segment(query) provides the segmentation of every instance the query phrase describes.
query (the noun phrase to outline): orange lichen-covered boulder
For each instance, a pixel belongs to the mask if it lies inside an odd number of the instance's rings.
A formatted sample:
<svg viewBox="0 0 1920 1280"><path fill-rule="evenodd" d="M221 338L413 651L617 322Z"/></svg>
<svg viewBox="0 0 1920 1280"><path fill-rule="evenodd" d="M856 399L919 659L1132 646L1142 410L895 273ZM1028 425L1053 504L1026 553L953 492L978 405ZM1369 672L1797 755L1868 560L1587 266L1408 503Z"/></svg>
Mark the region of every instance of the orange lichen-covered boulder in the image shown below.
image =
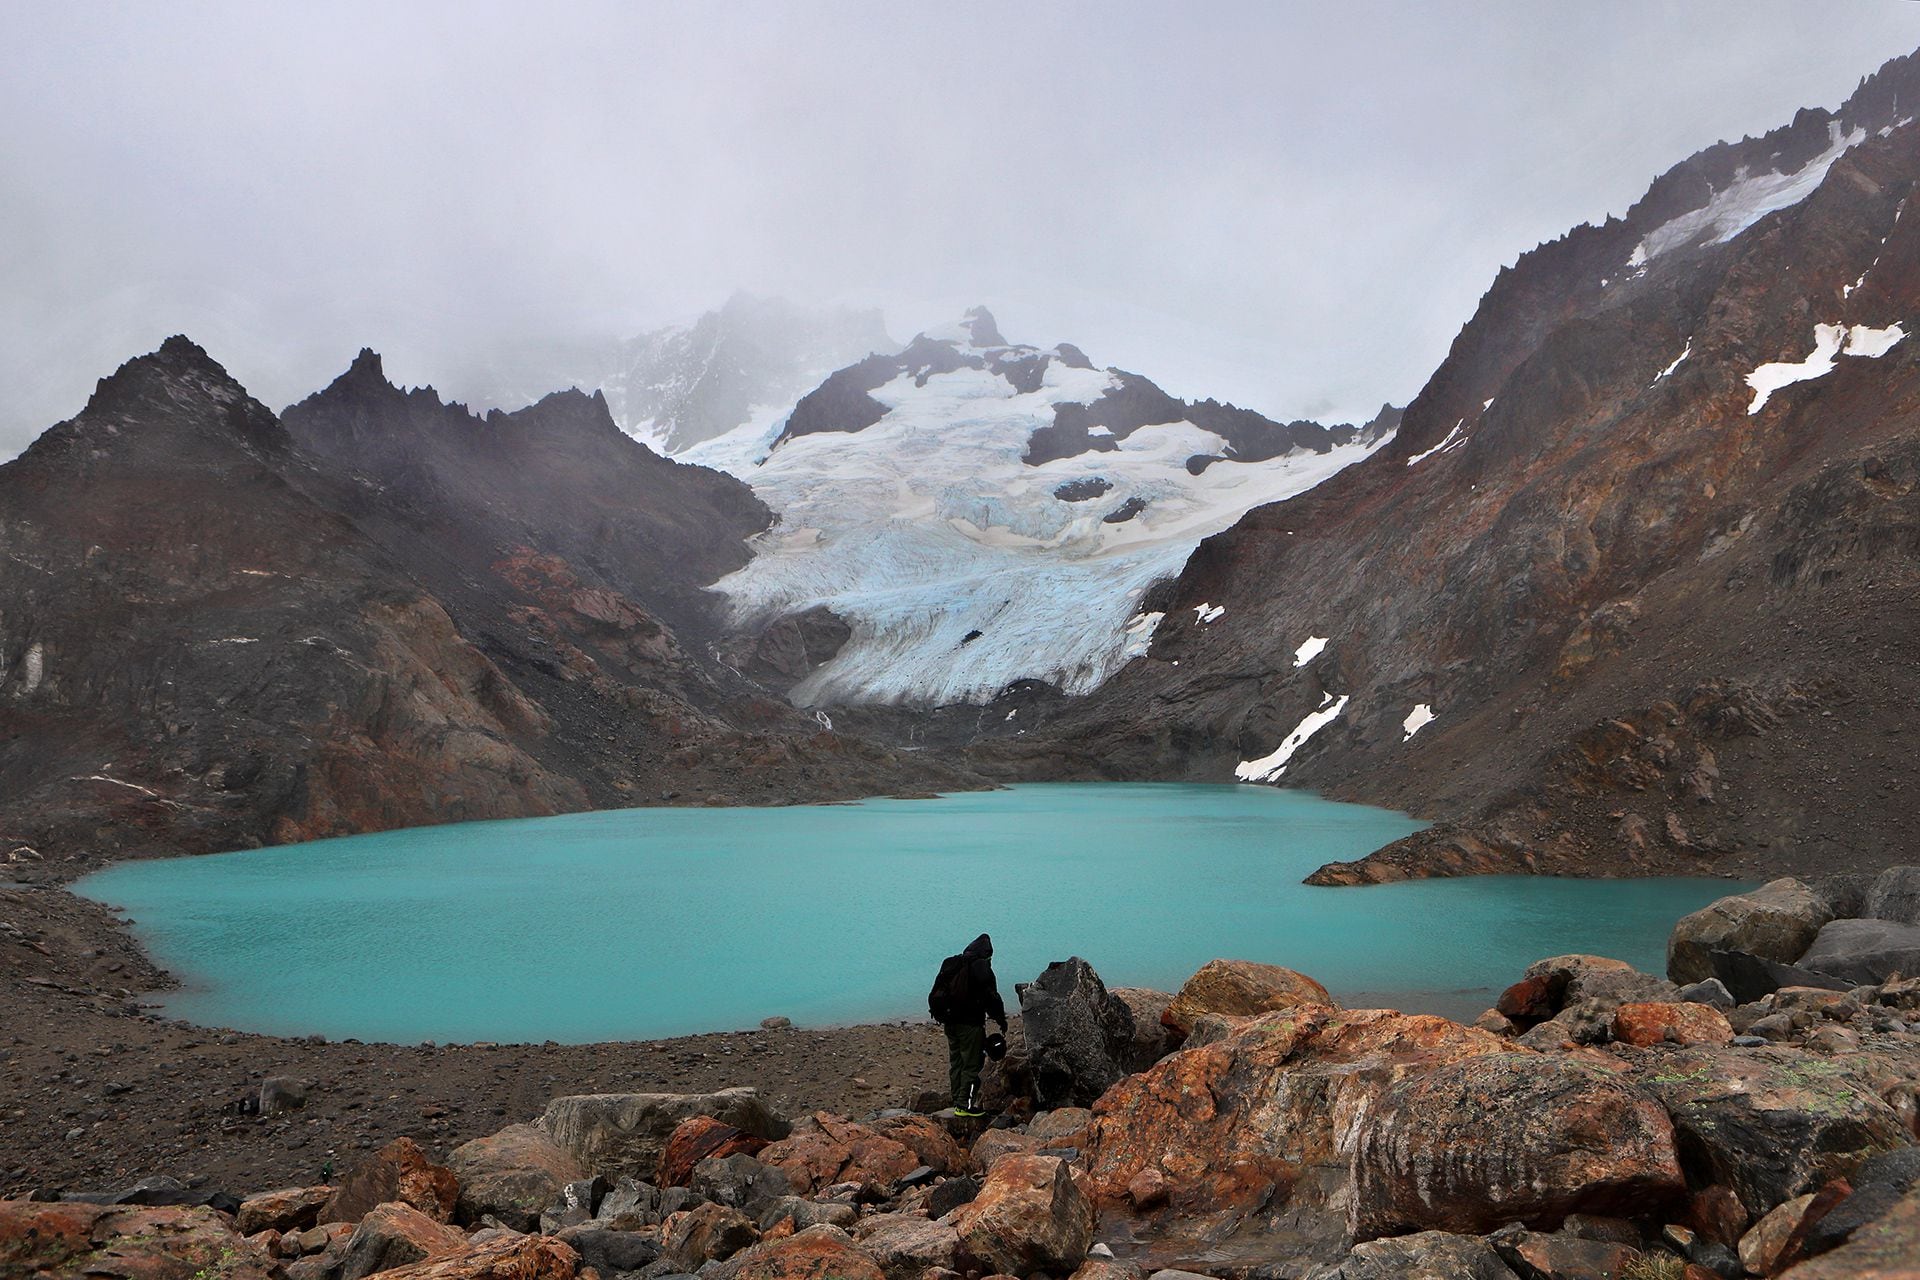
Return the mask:
<svg viewBox="0 0 1920 1280"><path fill-rule="evenodd" d="M1252 1015L1313 1005L1337 1007L1337 1003L1317 981L1301 973L1279 966L1244 961L1219 959L1209 962L1188 979L1161 1015L1162 1024L1177 1036L1184 1037L1192 1031L1194 1020L1201 1014Z"/></svg>
<svg viewBox="0 0 1920 1280"><path fill-rule="evenodd" d="M761 1243L738 1254L722 1266L729 1280L887 1280L883 1270L874 1259L858 1248L844 1231L829 1225L816 1225L779 1239Z"/></svg>
<svg viewBox="0 0 1920 1280"><path fill-rule="evenodd" d="M441 1223L451 1220L459 1192L458 1178L448 1169L432 1163L414 1140L404 1137L394 1140L353 1167L338 1182L317 1216L320 1222L355 1222L376 1205L395 1201L407 1204Z"/></svg>
<svg viewBox="0 0 1920 1280"><path fill-rule="evenodd" d="M525 1231L537 1228L541 1212L568 1183L587 1177L589 1172L574 1157L535 1125L517 1124L458 1146L447 1156L447 1165L460 1182L456 1213L460 1222L473 1223L490 1214L513 1229Z"/></svg>
<svg viewBox="0 0 1920 1280"><path fill-rule="evenodd" d="M767 1146L758 1155L761 1162L785 1173L797 1194L810 1195L838 1183L853 1182L888 1188L919 1166L920 1158L912 1147L867 1127L821 1111L797 1123L788 1137Z"/></svg>
<svg viewBox="0 0 1920 1280"><path fill-rule="evenodd" d="M579 1267L579 1254L563 1241L537 1234L495 1239L456 1254L417 1263L381 1273L383 1280L575 1280Z"/></svg>
<svg viewBox="0 0 1920 1280"><path fill-rule="evenodd" d="M1656 1213L1684 1200L1685 1190L1672 1125L1659 1102L1622 1077L1564 1057L1506 1052L1438 1064L1407 1077L1385 1090L1358 1126L1353 1147L1349 1230L1360 1240L1432 1228L1476 1234L1511 1221L1551 1227L1573 1212L1637 1216Z"/></svg>
<svg viewBox="0 0 1920 1280"><path fill-rule="evenodd" d="M1639 1048L1667 1042L1682 1045L1729 1045L1734 1033L1732 1026L1721 1012L1709 1005L1687 1002L1645 1002L1622 1004L1615 1012L1612 1027L1613 1040Z"/></svg>
<svg viewBox="0 0 1920 1280"><path fill-rule="evenodd" d="M1347 1161L1345 1141L1359 1115L1390 1085L1407 1073L1464 1057L1509 1052L1506 1040L1438 1017L1379 1010L1345 1011L1315 1006L1256 1018L1219 1041L1174 1053L1146 1072L1118 1082L1094 1107L1094 1122L1082 1151L1093 1194L1101 1204L1120 1205L1131 1199L1130 1187L1152 1187L1151 1201L1184 1212L1244 1211L1291 1186L1307 1171L1316 1185L1344 1178ZM1136 1183L1144 1170L1159 1175Z"/></svg>
<svg viewBox="0 0 1920 1280"><path fill-rule="evenodd" d="M955 1210L950 1218L965 1252L983 1265L1011 1274L1026 1275L1036 1271L1067 1272L1083 1261L1092 1242L1095 1219L1095 1207L1076 1182L1066 1161L1040 1155L1014 1155L998 1160L986 1176L975 1199Z"/></svg>
<svg viewBox="0 0 1920 1280"><path fill-rule="evenodd" d="M0 1200L0 1276L110 1276L118 1280L189 1280L217 1269L223 1280L264 1280L277 1273L277 1263L261 1248L237 1235L218 1212L206 1207L135 1207Z"/></svg>
<svg viewBox="0 0 1920 1280"><path fill-rule="evenodd" d="M972 1169L972 1160L968 1152L943 1125L928 1116L914 1114L888 1117L875 1121L871 1127L882 1136L902 1144L914 1152L920 1164L933 1169L938 1173L966 1173Z"/></svg>
<svg viewBox="0 0 1920 1280"><path fill-rule="evenodd" d="M767 1140L709 1116L693 1116L681 1122L670 1135L663 1152L655 1182L662 1187L687 1186L695 1166L705 1158L723 1158L736 1154L756 1155L768 1145Z"/></svg>

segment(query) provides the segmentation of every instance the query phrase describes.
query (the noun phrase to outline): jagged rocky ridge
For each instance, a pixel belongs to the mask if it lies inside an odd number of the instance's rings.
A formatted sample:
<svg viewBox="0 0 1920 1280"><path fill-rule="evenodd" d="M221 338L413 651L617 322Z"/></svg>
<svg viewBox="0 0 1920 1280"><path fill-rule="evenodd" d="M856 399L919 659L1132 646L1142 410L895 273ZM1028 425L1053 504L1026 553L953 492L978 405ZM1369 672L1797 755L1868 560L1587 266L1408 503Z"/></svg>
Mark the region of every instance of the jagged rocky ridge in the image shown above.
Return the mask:
<svg viewBox="0 0 1920 1280"><path fill-rule="evenodd" d="M730 661L807 706L898 704L918 710L987 702L1023 682L1082 694L1144 648L1162 612L1153 588L1174 575L1198 540L1255 505L1310 486L1381 445L1399 419L1391 408L1363 427L1281 424L1218 402L1184 403L1135 373L1094 367L1079 349L1008 343L988 311L978 307L952 328L921 334L898 355L877 354L832 375L775 427L746 427L683 456L732 471L776 510L780 524L755 540L755 559L718 584L747 639L730 649Z"/></svg>
<svg viewBox="0 0 1920 1280"><path fill-rule="evenodd" d="M276 418L193 343L178 337L103 380L89 405L0 471L0 854L12 861L225 849L406 825L668 801L765 802L968 783L966 776L835 735L704 657L714 626L699 585L746 561L744 541L771 517L742 485L718 473L664 461L618 432L601 398L565 392L520 412L478 418L424 390L403 392L386 382L370 352L330 387Z"/></svg>
<svg viewBox="0 0 1920 1280"><path fill-rule="evenodd" d="M183 1280L214 1264L227 1275L297 1280L670 1277L695 1273L718 1280L961 1280L992 1275L1108 1280L1201 1276L1257 1280L1363 1280L1408 1275L1584 1280L1637 1276L1905 1276L1920 1244L1920 984L1870 964L1848 990L1802 983L1812 970L1778 974L1737 1001L1715 978L1680 985L1696 958L1795 956L1799 934L1832 931L1835 913L1890 912L1877 923L1920 931L1920 868L1901 867L1880 876L1809 885L1787 880L1713 904L1675 929L1670 981L1600 956L1557 956L1534 964L1473 1025L1382 1009L1342 1010L1312 978L1275 966L1216 959L1174 993L1107 989L1088 962L1072 957L1023 985L1013 1047L985 1081L994 1124L934 1111L942 1097L893 1083L898 1102L857 1119L824 1111L783 1117L750 1087L696 1093L618 1092L553 1097L520 1121L436 1151L404 1136L341 1165L330 1182L235 1195L157 1175L102 1192L41 1185L31 1199L0 1200L0 1266L15 1272L124 1275ZM283 1070L253 1083L249 1111L263 1135L293 1131L326 1085ZM800 1036L775 1019L765 1037Z"/></svg>
<svg viewBox="0 0 1920 1280"><path fill-rule="evenodd" d="M1055 722L1048 737L979 751L1002 768L1075 776L1251 778L1308 786L1451 820L1323 879L1330 883L1476 871L1639 872L1835 865L1895 857L1920 837L1905 739L1920 690L1911 637L1920 633L1920 351L1908 336L1920 314L1920 220L1909 216L1920 171L1920 133L1901 104L1920 102L1920 63L1905 57L1873 76L1839 112L1805 111L1785 130L1705 151L1661 178L1629 214L1530 252L1497 280L1385 450L1302 495L1256 510L1197 549L1172 592L1149 653Z"/></svg>

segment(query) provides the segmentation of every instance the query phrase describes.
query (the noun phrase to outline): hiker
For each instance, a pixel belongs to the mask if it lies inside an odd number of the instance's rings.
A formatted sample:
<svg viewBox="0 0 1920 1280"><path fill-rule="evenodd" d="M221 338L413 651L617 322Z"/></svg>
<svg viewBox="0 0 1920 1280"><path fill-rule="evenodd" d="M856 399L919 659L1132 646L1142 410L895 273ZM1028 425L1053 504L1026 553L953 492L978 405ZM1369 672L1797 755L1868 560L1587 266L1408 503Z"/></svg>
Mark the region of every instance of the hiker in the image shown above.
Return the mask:
<svg viewBox="0 0 1920 1280"><path fill-rule="evenodd" d="M1006 1013L990 962L993 950L990 936L982 933L959 954L944 959L929 995L929 1012L943 1026L948 1043L951 1102L957 1116L978 1117L985 1113L978 1109L981 1073L987 1046L985 1020L990 1016L999 1027L1002 1040L1007 1029Z"/></svg>

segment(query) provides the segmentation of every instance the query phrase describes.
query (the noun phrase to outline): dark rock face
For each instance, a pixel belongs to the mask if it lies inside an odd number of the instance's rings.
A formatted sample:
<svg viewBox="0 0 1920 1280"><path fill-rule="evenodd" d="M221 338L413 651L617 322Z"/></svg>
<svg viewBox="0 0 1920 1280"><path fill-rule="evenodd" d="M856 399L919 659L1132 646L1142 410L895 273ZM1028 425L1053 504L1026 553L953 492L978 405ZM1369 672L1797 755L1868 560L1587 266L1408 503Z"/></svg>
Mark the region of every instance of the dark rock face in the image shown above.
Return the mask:
<svg viewBox="0 0 1920 1280"><path fill-rule="evenodd" d="M1098 476L1064 483L1054 490L1054 497L1067 502L1080 502L1099 497L1112 489L1112 483Z"/></svg>
<svg viewBox="0 0 1920 1280"><path fill-rule="evenodd" d="M1089 1106L1126 1073L1134 1050L1135 1026L1128 1003L1108 991L1091 965L1078 957L1052 964L1019 993L1036 1100L1041 1107Z"/></svg>
<svg viewBox="0 0 1920 1280"><path fill-rule="evenodd" d="M1251 512L1191 556L1148 653L1039 735L975 748L991 769L1227 779L1238 762L1261 758L1333 692L1345 709L1293 757L1284 781L1374 803L1412 805L1443 822L1354 866L1329 867L1320 884L1501 871L1569 874L1835 869L1896 856L1920 840L1920 809L1888 802L1906 767L1885 745L1920 697L1920 671L1904 658L1920 622L1920 347L1907 337L1876 358L1844 355L1830 374L1784 388L1756 412L1748 376L1765 365L1805 360L1820 323L1880 330L1920 307L1920 226L1897 212L1920 188L1920 131L1886 102L1920 95L1920 63L1903 58L1863 86L1838 121L1863 135L1808 197L1722 244L1680 243L1635 263L1642 240L1724 188L1715 175L1783 167L1836 118L1818 111L1775 135L1705 152L1660 181L1628 218L1578 230L1527 255L1498 278L1386 448L1304 494ZM1310 636L1329 637L1328 650L1299 666L1294 651ZM1189 611L1205 601L1228 610L1204 625ZM1435 719L1410 734L1408 716L1424 705Z"/></svg>

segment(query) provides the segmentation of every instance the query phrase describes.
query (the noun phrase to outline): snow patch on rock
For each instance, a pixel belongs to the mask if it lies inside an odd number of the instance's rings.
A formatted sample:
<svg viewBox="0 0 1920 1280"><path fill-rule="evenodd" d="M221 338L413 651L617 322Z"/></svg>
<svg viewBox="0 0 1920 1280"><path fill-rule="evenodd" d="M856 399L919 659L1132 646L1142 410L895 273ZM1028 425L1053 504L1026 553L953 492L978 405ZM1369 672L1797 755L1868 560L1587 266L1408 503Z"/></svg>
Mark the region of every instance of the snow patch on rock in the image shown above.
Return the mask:
<svg viewBox="0 0 1920 1280"><path fill-rule="evenodd" d="M1273 781L1283 774L1292 755L1313 736L1339 716L1349 700L1348 695L1342 695L1331 704L1308 714L1271 754L1255 760L1243 761L1235 768L1236 777L1242 781Z"/></svg>
<svg viewBox="0 0 1920 1280"><path fill-rule="evenodd" d="M1217 606L1204 602L1194 608L1197 623L1204 625L1212 622L1223 616L1226 611L1224 606Z"/></svg>
<svg viewBox="0 0 1920 1280"><path fill-rule="evenodd" d="M1860 325L1817 324L1815 328L1813 352L1798 362L1771 362L1760 366L1747 375L1746 383L1756 393L1747 411L1749 416L1757 415L1769 401L1773 393L1789 385L1822 377L1833 371L1841 354L1871 359L1883 356L1906 336L1898 323L1878 329Z"/></svg>
<svg viewBox="0 0 1920 1280"><path fill-rule="evenodd" d="M1435 718L1431 704L1417 704L1403 721L1403 742L1408 741Z"/></svg>
<svg viewBox="0 0 1920 1280"><path fill-rule="evenodd" d="M1296 668L1302 667L1319 655L1327 646L1329 638L1314 636L1309 638L1296 648L1294 664Z"/></svg>
<svg viewBox="0 0 1920 1280"><path fill-rule="evenodd" d="M1768 215L1802 202L1818 188L1833 164L1851 148L1865 141L1868 134L1860 127L1842 136L1838 122L1830 124L1830 146L1801 169L1787 174L1772 172L1753 174L1743 167L1729 187L1715 193L1705 206L1675 218L1648 233L1636 247L1626 265L1637 268L1670 251L1698 242L1714 246L1731 240Z"/></svg>

